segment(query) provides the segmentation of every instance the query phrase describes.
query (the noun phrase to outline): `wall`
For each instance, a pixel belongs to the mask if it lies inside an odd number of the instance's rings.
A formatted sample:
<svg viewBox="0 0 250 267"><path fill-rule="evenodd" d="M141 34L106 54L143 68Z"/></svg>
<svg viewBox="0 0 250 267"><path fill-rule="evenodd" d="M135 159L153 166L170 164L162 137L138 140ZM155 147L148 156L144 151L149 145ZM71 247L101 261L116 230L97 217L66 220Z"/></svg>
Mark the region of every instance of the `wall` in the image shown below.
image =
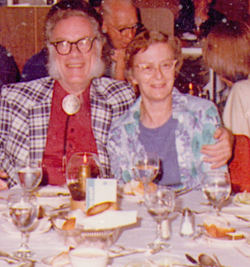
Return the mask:
<svg viewBox="0 0 250 267"><path fill-rule="evenodd" d="M12 53L20 71L22 71L23 66L27 60L29 58L36 53L42 49L43 45L43 28L45 17L50 7L43 6L45 7L0 7L0 44L6 47L9 52Z"/></svg>

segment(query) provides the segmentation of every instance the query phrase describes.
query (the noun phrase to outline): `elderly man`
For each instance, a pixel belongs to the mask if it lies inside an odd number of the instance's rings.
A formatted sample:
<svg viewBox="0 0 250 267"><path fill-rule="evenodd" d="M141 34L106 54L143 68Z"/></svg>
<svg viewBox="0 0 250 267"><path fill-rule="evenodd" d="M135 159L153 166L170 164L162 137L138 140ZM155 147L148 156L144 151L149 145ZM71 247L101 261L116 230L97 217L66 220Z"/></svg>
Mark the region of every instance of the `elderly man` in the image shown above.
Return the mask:
<svg viewBox="0 0 250 267"><path fill-rule="evenodd" d="M60 2L51 8L45 23L45 33L46 43L49 53L49 62L48 67L50 76L26 83L13 84L3 88L0 106L0 169L5 171L8 175L8 182L11 187L14 183L15 166L20 161L31 160L42 161L45 183L54 184L65 184L64 168L67 161L75 152L84 151L97 153L105 170L105 177L109 177L109 166L106 148L107 135L112 121L120 116L134 101L134 93L132 88L126 83L105 78L95 79L93 78L102 76L104 65L101 59L102 47L105 39L102 34L100 28L101 22L98 14L85 2L68 0Z"/></svg>
<svg viewBox="0 0 250 267"><path fill-rule="evenodd" d="M108 76L121 80L125 80L124 73L124 68L125 70L124 61L125 49L137 33L142 30L142 26L140 23L138 14L139 10L134 6L131 0L103 0L100 7L100 12L103 18L103 23L102 30L107 36L109 45L105 47L104 51L106 61L107 69L105 73Z"/></svg>

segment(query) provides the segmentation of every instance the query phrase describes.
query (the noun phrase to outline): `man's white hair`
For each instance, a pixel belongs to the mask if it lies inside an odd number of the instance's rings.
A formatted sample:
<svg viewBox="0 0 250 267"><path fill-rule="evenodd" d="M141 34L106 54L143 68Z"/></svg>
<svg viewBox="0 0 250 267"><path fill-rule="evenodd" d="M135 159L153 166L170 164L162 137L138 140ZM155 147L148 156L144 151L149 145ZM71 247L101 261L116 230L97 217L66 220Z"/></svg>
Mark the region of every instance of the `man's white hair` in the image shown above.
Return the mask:
<svg viewBox="0 0 250 267"><path fill-rule="evenodd" d="M100 7L100 11L101 15L105 18L107 16L112 15L112 6L117 5L121 6L126 5L134 6L135 7L132 0L102 0Z"/></svg>

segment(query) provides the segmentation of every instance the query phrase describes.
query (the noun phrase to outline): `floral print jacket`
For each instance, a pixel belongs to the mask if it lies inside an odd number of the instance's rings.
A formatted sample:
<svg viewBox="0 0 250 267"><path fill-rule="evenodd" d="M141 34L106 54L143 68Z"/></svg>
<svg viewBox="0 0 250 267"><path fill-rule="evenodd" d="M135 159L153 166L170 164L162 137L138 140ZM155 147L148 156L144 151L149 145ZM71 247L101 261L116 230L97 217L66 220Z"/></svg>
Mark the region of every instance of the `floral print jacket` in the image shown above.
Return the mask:
<svg viewBox="0 0 250 267"><path fill-rule="evenodd" d="M206 171L210 170L210 164L202 161L203 156L200 152L201 147L206 144L212 144L216 142L213 136L215 129L222 124L216 107L213 102L197 97L180 93L176 88L173 88L172 97L172 117L178 120L178 124L175 132L176 138L176 147L181 178L182 183L189 188L196 188L199 184L199 177ZM114 177L121 183L125 183L129 181L133 178L133 173L131 169L133 155L140 150L145 150L138 138L139 132L139 122L141 98L139 97L132 107L123 115L113 123L110 130L108 140L108 152L110 157L111 171ZM227 169L227 165L221 168Z"/></svg>

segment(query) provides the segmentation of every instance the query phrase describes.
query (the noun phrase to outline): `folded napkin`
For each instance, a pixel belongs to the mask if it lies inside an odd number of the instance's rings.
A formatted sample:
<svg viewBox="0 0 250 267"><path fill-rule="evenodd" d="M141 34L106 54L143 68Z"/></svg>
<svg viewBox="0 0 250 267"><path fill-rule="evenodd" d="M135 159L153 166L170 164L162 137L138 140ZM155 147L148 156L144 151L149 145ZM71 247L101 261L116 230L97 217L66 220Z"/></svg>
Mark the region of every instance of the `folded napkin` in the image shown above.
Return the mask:
<svg viewBox="0 0 250 267"><path fill-rule="evenodd" d="M126 211L108 210L103 212L99 214L88 217L86 217L84 213L80 210L75 211L76 219L76 225L80 225L84 227L84 229L89 230L93 229L98 230L96 229L100 230L111 229L120 227L133 224L137 222L137 211Z"/></svg>

